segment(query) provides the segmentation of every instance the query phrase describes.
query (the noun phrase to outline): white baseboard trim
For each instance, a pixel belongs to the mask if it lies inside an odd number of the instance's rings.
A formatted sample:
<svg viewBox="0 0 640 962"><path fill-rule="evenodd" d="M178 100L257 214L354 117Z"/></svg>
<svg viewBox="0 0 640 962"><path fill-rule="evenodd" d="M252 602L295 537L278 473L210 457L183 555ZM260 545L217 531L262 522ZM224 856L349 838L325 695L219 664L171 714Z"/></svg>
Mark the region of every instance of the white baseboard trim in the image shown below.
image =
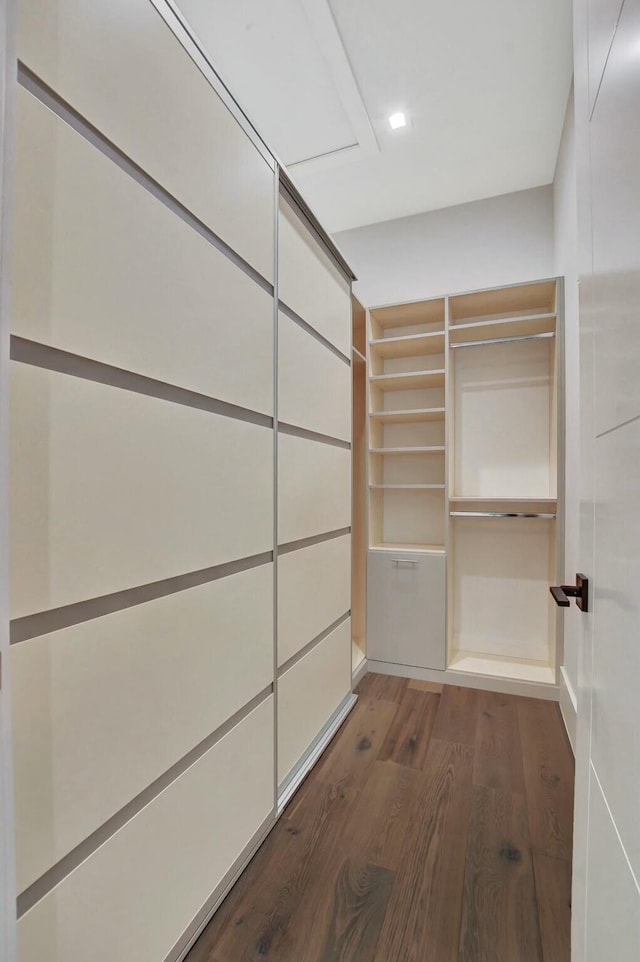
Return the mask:
<svg viewBox="0 0 640 962"><path fill-rule="evenodd" d="M278 798L277 817L279 817L295 792L314 766L348 715L354 707L358 699L356 695L350 693L342 703L327 724L314 741L307 753L282 786Z"/></svg>
<svg viewBox="0 0 640 962"><path fill-rule="evenodd" d="M355 689L356 686L368 671L368 661L365 657L358 665L353 672L352 677L352 685Z"/></svg>
<svg viewBox="0 0 640 962"><path fill-rule="evenodd" d="M577 699L570 680L565 670L564 665L560 669L559 702L561 712L571 747L575 757L576 743L577 719Z"/></svg>
<svg viewBox="0 0 640 962"><path fill-rule="evenodd" d="M554 701L559 700L559 686L550 685L458 671L429 669L368 659L367 668L369 672L386 674L439 683L516 695Z"/></svg>

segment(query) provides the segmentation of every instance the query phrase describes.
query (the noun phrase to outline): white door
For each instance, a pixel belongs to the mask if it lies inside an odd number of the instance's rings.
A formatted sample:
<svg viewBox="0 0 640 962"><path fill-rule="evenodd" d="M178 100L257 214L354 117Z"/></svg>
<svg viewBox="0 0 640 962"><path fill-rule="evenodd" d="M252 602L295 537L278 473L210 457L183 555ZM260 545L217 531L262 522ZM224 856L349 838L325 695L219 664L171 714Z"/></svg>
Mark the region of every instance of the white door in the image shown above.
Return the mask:
<svg viewBox="0 0 640 962"><path fill-rule="evenodd" d="M592 600L590 613L582 616L582 646L579 671L572 949L572 962L637 962L640 957L640 552L640 0L575 0L575 69L580 265L581 408L582 429L581 566L591 580Z"/></svg>

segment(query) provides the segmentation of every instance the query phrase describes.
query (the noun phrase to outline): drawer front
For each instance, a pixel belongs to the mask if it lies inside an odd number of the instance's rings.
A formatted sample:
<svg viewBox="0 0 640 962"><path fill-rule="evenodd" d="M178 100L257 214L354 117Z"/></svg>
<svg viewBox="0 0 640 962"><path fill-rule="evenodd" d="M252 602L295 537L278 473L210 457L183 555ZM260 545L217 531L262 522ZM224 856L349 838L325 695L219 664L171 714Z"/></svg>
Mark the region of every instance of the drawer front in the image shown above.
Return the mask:
<svg viewBox="0 0 640 962"><path fill-rule="evenodd" d="M444 670L445 664L446 634L445 630L446 610L446 559L444 555L429 555L403 551L393 552L370 551L368 561L368 658L410 666Z"/></svg>

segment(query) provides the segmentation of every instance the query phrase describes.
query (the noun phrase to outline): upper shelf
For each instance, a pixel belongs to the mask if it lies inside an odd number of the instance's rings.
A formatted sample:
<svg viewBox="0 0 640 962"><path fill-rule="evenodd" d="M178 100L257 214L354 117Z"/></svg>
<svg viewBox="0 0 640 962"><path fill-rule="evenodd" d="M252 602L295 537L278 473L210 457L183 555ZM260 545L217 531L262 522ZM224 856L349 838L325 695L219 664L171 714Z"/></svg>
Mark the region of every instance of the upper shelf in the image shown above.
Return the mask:
<svg viewBox="0 0 640 962"><path fill-rule="evenodd" d="M445 419L445 407L436 407L434 408L412 409L404 410L371 412L371 418L376 419L376 423L410 423L440 421Z"/></svg>
<svg viewBox="0 0 640 962"><path fill-rule="evenodd" d="M556 311L556 281L549 281L526 284L456 296L449 298L449 316L451 328L466 323L548 314Z"/></svg>
<svg viewBox="0 0 640 962"><path fill-rule="evenodd" d="M397 374L372 375L369 382L384 391L397 390L411 390L424 388L443 387L445 383L445 372L443 368L438 370L414 372Z"/></svg>
<svg viewBox="0 0 640 962"><path fill-rule="evenodd" d="M480 320L456 324L450 327L450 344L456 344L506 337L517 337L556 332L556 313L549 313L487 320Z"/></svg>
<svg viewBox="0 0 640 962"><path fill-rule="evenodd" d="M370 341L371 351L381 358L389 358L415 356L443 353L445 349L445 336L443 330L434 332L400 336L396 337L382 338Z"/></svg>
<svg viewBox="0 0 640 962"><path fill-rule="evenodd" d="M389 329L420 326L431 330L444 327L445 313L445 302L443 297L435 300L407 303L372 309L370 313L372 324L382 332Z"/></svg>

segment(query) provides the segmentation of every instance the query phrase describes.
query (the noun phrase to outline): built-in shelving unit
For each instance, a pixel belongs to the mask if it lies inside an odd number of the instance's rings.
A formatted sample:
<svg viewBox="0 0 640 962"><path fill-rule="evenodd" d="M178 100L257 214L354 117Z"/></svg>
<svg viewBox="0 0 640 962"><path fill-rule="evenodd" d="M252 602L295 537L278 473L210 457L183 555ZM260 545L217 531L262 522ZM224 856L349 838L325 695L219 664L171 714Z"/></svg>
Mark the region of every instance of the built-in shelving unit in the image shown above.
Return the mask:
<svg viewBox="0 0 640 962"><path fill-rule="evenodd" d="M446 509L445 445L446 347L444 299L370 311L369 352L369 518L370 548L385 545L412 545L416 547L444 549Z"/></svg>
<svg viewBox="0 0 640 962"><path fill-rule="evenodd" d="M420 596L419 576L440 582L442 571L435 559L446 558L446 577L439 597L432 593L419 618L401 617L400 633L410 621L414 631L440 632L433 605L442 606L442 656L428 639L406 645L416 666L537 684L556 683L556 612L547 588L557 577L558 374L556 353L557 281L553 280L374 309L369 312L368 351L369 373L369 550L388 558L370 559L370 567L386 585L371 585L371 591L398 593L409 607ZM403 663L393 625L387 622L388 642L378 634L375 658L397 664ZM420 557L433 558L426 568ZM420 643L428 654L420 656Z"/></svg>

